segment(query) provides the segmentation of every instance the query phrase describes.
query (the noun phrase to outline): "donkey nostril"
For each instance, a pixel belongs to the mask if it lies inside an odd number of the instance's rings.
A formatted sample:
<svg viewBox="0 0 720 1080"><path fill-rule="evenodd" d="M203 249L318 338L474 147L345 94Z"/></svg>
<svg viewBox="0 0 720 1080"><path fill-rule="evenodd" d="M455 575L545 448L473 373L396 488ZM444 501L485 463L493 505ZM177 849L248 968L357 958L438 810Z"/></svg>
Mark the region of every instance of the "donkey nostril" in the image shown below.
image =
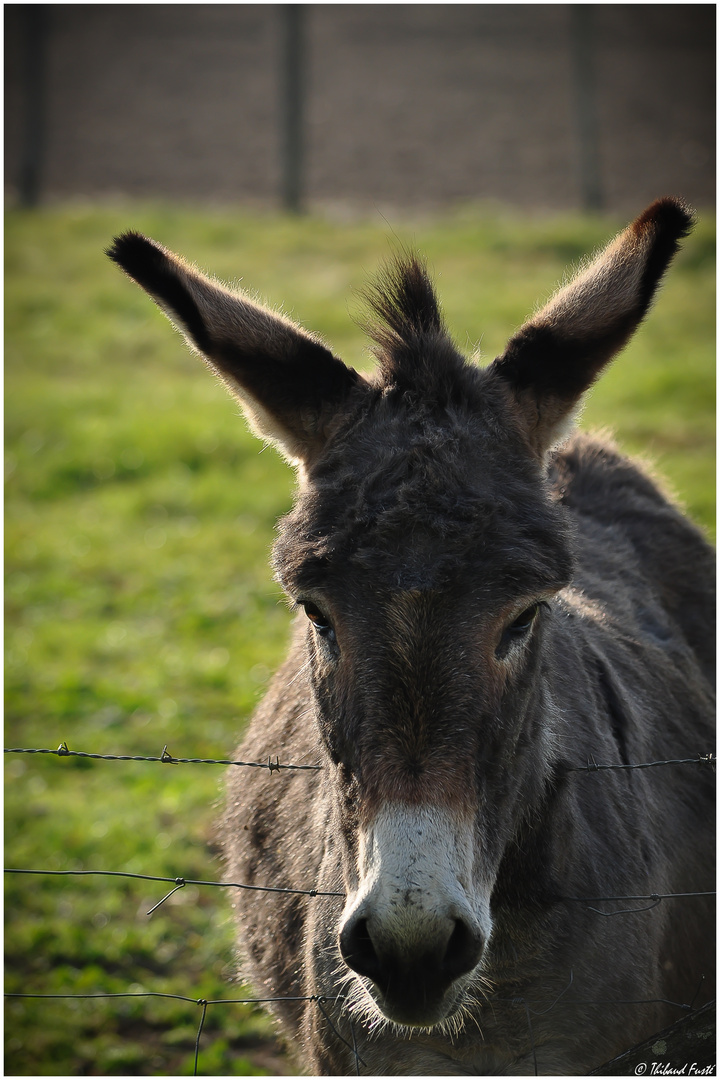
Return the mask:
<svg viewBox="0 0 720 1080"><path fill-rule="evenodd" d="M352 970L377 982L381 977L381 964L370 935L367 920L361 918L346 925L343 929L340 936L340 950L345 962Z"/></svg>
<svg viewBox="0 0 720 1080"><path fill-rule="evenodd" d="M466 923L458 919L450 936L441 965L442 974L454 979L472 970L480 960L484 945L482 937L471 929Z"/></svg>

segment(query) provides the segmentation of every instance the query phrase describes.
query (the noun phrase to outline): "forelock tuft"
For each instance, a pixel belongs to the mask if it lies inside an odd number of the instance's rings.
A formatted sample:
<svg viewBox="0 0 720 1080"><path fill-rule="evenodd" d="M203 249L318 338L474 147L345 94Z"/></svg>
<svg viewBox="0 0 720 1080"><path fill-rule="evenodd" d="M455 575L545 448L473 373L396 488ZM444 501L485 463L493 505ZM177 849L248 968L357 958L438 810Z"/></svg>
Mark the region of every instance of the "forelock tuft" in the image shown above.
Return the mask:
<svg viewBox="0 0 720 1080"><path fill-rule="evenodd" d="M465 364L455 349L446 330L437 298L425 264L414 252L394 256L381 270L376 280L365 288L362 295L370 309L370 318L364 322L364 328L376 345L375 352L386 383L409 382L415 384L426 382L429 375L447 375Z"/></svg>

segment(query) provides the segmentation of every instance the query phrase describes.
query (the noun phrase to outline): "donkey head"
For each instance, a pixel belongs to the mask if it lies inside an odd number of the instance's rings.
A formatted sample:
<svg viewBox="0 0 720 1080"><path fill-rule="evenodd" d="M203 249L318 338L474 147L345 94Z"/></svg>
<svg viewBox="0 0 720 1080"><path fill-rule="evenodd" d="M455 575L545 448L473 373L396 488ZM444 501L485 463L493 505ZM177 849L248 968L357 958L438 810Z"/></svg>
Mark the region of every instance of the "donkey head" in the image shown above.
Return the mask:
<svg viewBox="0 0 720 1080"><path fill-rule="evenodd" d="M300 611L316 725L325 757L336 837L340 838L347 898L339 929L339 949L352 975L354 1007L401 1024L428 1027L444 1022L460 1008L466 988L481 977L483 954L493 930L491 900L506 847L540 805L554 758L553 708L540 674L554 597L572 578L572 544L563 512L550 495L545 475L545 455L566 433L584 393L638 325L691 217L682 205L668 198L655 203L512 337L504 354L484 369L463 360L444 327L431 283L414 257L394 262L370 293L377 369L369 379L348 368L314 337L245 297L212 282L152 241L131 232L117 239L108 254L153 297L241 401L254 428L298 465L301 481L296 506L283 522L274 557L278 578Z"/></svg>

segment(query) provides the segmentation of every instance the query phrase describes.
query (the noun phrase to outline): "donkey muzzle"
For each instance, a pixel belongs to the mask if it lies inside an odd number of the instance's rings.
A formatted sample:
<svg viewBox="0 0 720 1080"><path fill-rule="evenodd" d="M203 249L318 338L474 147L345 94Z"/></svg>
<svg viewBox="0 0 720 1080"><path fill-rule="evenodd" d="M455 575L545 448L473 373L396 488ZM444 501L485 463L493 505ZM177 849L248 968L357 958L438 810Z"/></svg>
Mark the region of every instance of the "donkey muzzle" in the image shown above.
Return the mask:
<svg viewBox="0 0 720 1080"><path fill-rule="evenodd" d="M470 974L479 964L490 932L489 905L471 903L470 886L473 858L470 827L463 828L455 817L436 808L390 807L377 816L371 826L360 833L359 887L349 901L340 926L339 948L346 965L372 985L366 987L381 1013L388 1019L403 1025L428 1027L440 1023L456 1010Z"/></svg>
<svg viewBox="0 0 720 1080"><path fill-rule="evenodd" d="M372 981L375 989L374 998L382 1013L393 1022L411 1026L431 1026L440 1022L454 1011L461 987L456 986L458 979L476 968L483 953L485 941L484 936L466 920L436 917L432 920L422 919L422 933L415 933L411 944L394 935L388 935L377 921L360 911L344 923L340 936L340 951L347 965L358 974Z"/></svg>

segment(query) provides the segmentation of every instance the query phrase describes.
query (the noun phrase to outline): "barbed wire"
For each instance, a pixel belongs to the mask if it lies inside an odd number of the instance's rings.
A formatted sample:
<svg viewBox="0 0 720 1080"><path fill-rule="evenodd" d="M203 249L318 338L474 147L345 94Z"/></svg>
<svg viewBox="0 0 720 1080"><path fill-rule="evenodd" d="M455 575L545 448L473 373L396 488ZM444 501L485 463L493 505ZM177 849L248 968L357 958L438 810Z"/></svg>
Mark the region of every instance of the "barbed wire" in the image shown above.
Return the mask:
<svg viewBox="0 0 720 1080"><path fill-rule="evenodd" d="M75 757L99 760L159 762L165 764L207 764L267 769L272 773L283 770L305 770L316 771L322 769L323 765L304 765L280 763L277 755L274 763L270 757L267 762L252 762L224 759L196 758L177 758L170 754L165 744L161 756L120 755L101 754L70 750L64 740L57 749L39 748L4 748L4 753L21 754L46 754L61 757Z"/></svg>
<svg viewBox="0 0 720 1080"><path fill-rule="evenodd" d="M160 756L122 755L102 754L70 750L65 740L56 749L42 748L4 748L5 754L42 754L60 757L74 757L98 760L159 762L165 764L205 764L267 769L272 773L283 770L318 771L323 769L323 765L279 763L279 755L274 761L269 757L267 762L252 762L227 759L203 758L179 758L170 754L166 744ZM585 764L576 766L566 765L562 766L562 772L593 772L623 770L640 770L667 766L690 765L706 765L715 770L716 764L716 755L709 753L703 754L699 753L694 756L680 759L671 759L634 763L597 763L591 755Z"/></svg>

